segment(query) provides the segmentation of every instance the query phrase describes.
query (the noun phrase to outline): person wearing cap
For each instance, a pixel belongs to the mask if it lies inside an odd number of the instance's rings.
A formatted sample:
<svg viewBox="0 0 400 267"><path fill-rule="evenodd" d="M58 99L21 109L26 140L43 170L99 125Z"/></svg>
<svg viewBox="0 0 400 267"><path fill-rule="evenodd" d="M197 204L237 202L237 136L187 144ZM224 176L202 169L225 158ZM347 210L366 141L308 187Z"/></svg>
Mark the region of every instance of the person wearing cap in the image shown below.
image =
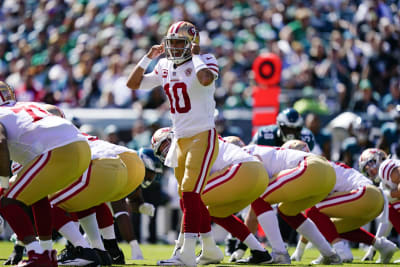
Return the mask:
<svg viewBox="0 0 400 267"><path fill-rule="evenodd" d="M361 98L355 101L353 108L352 107L353 112L358 113L371 113L371 109L374 111L378 110L379 104L374 93L371 82L367 79L362 79L359 84L359 88L361 92Z"/></svg>

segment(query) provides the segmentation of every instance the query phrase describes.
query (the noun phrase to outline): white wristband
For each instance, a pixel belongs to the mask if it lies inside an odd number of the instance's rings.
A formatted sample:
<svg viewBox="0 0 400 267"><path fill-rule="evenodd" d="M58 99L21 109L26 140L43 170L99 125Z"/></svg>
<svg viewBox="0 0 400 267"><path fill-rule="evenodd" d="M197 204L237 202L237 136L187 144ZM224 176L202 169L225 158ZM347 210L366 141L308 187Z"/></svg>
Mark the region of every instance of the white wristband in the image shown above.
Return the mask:
<svg viewBox="0 0 400 267"><path fill-rule="evenodd" d="M151 59L150 59L147 55L143 56L141 60L138 62L137 66L141 67L144 70L146 70L150 63L151 63L152 59Z"/></svg>
<svg viewBox="0 0 400 267"><path fill-rule="evenodd" d="M127 215L129 218L129 213L126 211L120 211L122 212L118 212L114 214L114 217L117 218L122 215Z"/></svg>
<svg viewBox="0 0 400 267"><path fill-rule="evenodd" d="M201 56L199 55L193 55L192 58L192 60L196 73L202 69L207 68L208 68L206 64L204 62Z"/></svg>

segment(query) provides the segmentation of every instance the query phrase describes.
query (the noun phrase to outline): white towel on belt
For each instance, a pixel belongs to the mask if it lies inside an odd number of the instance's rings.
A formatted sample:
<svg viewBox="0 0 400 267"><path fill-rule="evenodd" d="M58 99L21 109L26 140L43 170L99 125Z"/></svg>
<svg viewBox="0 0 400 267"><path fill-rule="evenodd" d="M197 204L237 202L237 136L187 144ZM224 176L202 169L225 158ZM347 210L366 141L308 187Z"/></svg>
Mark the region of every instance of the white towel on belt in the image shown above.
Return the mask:
<svg viewBox="0 0 400 267"><path fill-rule="evenodd" d="M178 141L176 137L174 136L172 139L172 144L171 142L170 148L166 157L165 161L165 165L169 167L174 168L178 167L178 160L177 141Z"/></svg>

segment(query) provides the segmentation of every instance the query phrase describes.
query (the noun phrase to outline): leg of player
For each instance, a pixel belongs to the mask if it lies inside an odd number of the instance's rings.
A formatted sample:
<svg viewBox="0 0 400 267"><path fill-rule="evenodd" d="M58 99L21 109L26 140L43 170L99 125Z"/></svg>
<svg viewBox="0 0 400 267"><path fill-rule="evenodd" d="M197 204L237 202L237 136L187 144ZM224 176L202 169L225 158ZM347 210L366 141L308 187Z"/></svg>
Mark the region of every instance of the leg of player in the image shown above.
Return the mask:
<svg viewBox="0 0 400 267"><path fill-rule="evenodd" d="M264 231L271 245L272 249L272 256L274 259L274 263L289 264L291 263L290 257L288 253L281 235L278 221L275 213L270 204L266 202L262 199L258 197L251 205L252 209L248 213L246 219L246 225L253 225L254 231L257 227L257 219Z"/></svg>
<svg viewBox="0 0 400 267"><path fill-rule="evenodd" d="M380 252L380 258L379 263L389 263L393 255L398 249L396 245L392 242L384 237L377 237L371 233L361 228L345 233L340 234L341 237L348 240L353 242L362 243L373 246L373 247Z"/></svg>
<svg viewBox="0 0 400 267"><path fill-rule="evenodd" d="M336 252L337 252L345 263L349 263L353 261L353 255L349 247L344 240L342 240L334 224L328 216L321 212L320 212L318 208L314 206L314 207L310 208L305 211L306 216L314 222L317 226L319 230L324 236L329 243L331 243Z"/></svg>
<svg viewBox="0 0 400 267"><path fill-rule="evenodd" d="M32 210L34 218L37 234L39 237L39 242L43 249L51 251L52 249L52 222L51 209L49 201L47 197L45 197L32 205Z"/></svg>
<svg viewBox="0 0 400 267"><path fill-rule="evenodd" d="M292 228L312 242L312 243L321 253L321 257L318 259L312 262L312 264L335 264L343 262L340 257L333 249L329 243L320 232L315 224L309 219L305 217L302 213L292 216L287 215L283 214L281 210L278 207L278 211L283 220L285 220Z"/></svg>
<svg viewBox="0 0 400 267"><path fill-rule="evenodd" d="M112 265L112 260L110 254L105 250L104 245L102 241L99 229L96 218L95 210L96 209L92 208L84 211L76 212L80 223L88 238L92 246L96 251L100 257L103 265Z"/></svg>
<svg viewBox="0 0 400 267"><path fill-rule="evenodd" d="M54 229L64 236L71 244L69 247L67 244L65 251L61 253L58 257L58 263L61 265L68 265L85 266L90 264L93 265L100 264L101 261L95 250L92 248L80 232L78 225L76 223L71 216L68 216L65 211L57 207L53 207L52 210L54 221Z"/></svg>
<svg viewBox="0 0 400 267"><path fill-rule="evenodd" d="M273 260L269 253L265 249L259 242L256 238L250 231L244 223L234 215L232 215L225 218L220 218L212 217L213 221L221 226L237 238L244 244L237 250L233 253L230 259L231 262L236 262L252 264L264 264L271 263ZM251 252L251 256L246 259L240 260L243 256L248 246Z"/></svg>
<svg viewBox="0 0 400 267"><path fill-rule="evenodd" d="M216 264L222 261L224 257L223 253L216 244L213 236L211 230L211 218L207 209L203 203L202 204L204 205L200 205L200 210L201 214L208 214L202 222L200 226L200 236L202 244L202 248L201 255L198 257L196 259L197 264L202 265L212 264Z"/></svg>
<svg viewBox="0 0 400 267"><path fill-rule="evenodd" d="M112 204L113 207L115 220L118 226L120 232L123 239L127 241L131 248L131 259L136 260L144 260L143 255L134 232L133 229L132 223L128 212L124 210L119 211L115 208L114 201Z"/></svg>
<svg viewBox="0 0 400 267"><path fill-rule="evenodd" d="M104 203L94 208L96 211L96 216L97 222L99 226L100 232L103 239L104 246L111 256L113 264L125 264L124 254L120 248L119 248L115 233L114 226L114 220L111 211L106 203Z"/></svg>
<svg viewBox="0 0 400 267"><path fill-rule="evenodd" d="M28 256L28 260L21 262L22 266L36 263L46 267L46 266L50 267L53 266L53 260L49 251L44 251L37 240L36 241L36 236L30 219L26 212L23 210L17 200L2 197L1 202L0 212L4 219L8 222L10 226L17 235L18 239L22 241L25 245L27 250Z"/></svg>

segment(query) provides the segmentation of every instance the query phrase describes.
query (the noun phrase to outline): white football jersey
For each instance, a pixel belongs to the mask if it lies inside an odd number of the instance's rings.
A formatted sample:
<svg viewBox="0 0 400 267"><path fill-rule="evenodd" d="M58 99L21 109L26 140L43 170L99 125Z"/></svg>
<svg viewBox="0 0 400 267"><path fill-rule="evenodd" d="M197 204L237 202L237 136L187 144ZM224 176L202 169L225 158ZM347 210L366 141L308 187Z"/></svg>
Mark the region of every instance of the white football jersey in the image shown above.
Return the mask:
<svg viewBox="0 0 400 267"><path fill-rule="evenodd" d="M102 140L101 140L94 136L88 135L84 133L83 133L85 136L87 140L91 150L92 155L91 160L102 158L117 158L118 155L123 153L126 152L133 152L137 153L135 151L123 146L113 144L109 142Z"/></svg>
<svg viewBox="0 0 400 267"><path fill-rule="evenodd" d="M306 157L314 154L304 152L299 150L285 149L280 147L276 147L259 145L249 145L243 148L243 149L250 154L255 156L259 156L271 180L273 175L283 170L290 169L296 167Z"/></svg>
<svg viewBox="0 0 400 267"><path fill-rule="evenodd" d="M23 165L27 164L36 157L55 148L60 147L78 141L85 141L86 139L72 123L57 116L55 116L46 111L41 104L30 102L21 102L14 105L0 106L0 122L5 128L7 132L7 142L11 160L15 161Z"/></svg>
<svg viewBox="0 0 400 267"><path fill-rule="evenodd" d="M345 192L357 189L364 186L373 184L371 180L366 177L356 170L342 163L329 161L331 165L334 169L336 174L336 183L331 193L336 192Z"/></svg>
<svg viewBox="0 0 400 267"><path fill-rule="evenodd" d="M259 161L255 157L249 154L237 146L227 142L220 137L219 138L219 150L217 158L214 163L210 171L210 175L217 171L221 170L230 165L244 162Z"/></svg>
<svg viewBox="0 0 400 267"><path fill-rule="evenodd" d="M394 190L398 188L398 185L392 182L391 177L390 178L391 173L395 168L400 166L400 160L394 159L387 159L381 163L379 169L378 174L381 179L381 181L385 186L386 187L392 189L390 190Z"/></svg>
<svg viewBox="0 0 400 267"><path fill-rule="evenodd" d="M145 84L153 86L162 86L166 94L170 104L170 111L172 122L172 127L177 138L189 137L201 132L211 129L215 127L214 118L215 102L214 98L215 86L214 82L207 86L201 85L197 78L192 59L179 66L175 67L172 61L163 58L159 60L152 73L144 75L144 81L138 89L144 89ZM216 58L211 54L203 54L201 56L204 62L217 79L218 76L218 67Z"/></svg>

